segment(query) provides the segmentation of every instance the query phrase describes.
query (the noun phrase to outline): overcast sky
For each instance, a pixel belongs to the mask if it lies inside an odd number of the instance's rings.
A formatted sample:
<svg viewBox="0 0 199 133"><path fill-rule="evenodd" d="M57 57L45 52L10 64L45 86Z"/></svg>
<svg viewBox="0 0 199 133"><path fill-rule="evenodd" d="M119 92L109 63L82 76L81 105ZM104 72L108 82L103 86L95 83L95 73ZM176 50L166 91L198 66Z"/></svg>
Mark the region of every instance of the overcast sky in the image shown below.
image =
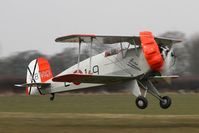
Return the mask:
<svg viewBox="0 0 199 133"><path fill-rule="evenodd" d="M188 36L196 32L199 32L199 2L196 0L0 0L0 57L6 56L20 51L31 50L40 50L42 53L50 55L60 52L64 48L69 46L54 42L55 37L72 34L78 34L82 33L86 34L115 35L138 35L140 31L148 30L153 32L156 35L169 31L182 31Z"/></svg>

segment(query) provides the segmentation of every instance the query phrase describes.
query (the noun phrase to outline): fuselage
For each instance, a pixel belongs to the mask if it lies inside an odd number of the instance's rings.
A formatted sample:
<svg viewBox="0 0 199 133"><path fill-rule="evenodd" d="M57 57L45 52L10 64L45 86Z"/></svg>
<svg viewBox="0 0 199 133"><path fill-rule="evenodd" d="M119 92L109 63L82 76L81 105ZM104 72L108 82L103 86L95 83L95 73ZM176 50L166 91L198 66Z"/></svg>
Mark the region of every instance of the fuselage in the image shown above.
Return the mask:
<svg viewBox="0 0 199 133"><path fill-rule="evenodd" d="M133 48L125 49L116 54L106 56L106 52L101 53L92 57L91 58L91 66L90 63L90 58L80 62L79 65L79 71L83 74L89 74L89 70L92 75L108 75L129 76L136 76L147 73L151 71L150 67L147 62L145 58L141 47L137 47L139 48ZM44 89L41 89L42 94L54 93L59 92L87 88L99 86L103 86L105 84L101 84L81 83L82 84L63 82L65 83L57 82L53 82L50 78L50 80L46 82L51 83L51 86L48 87ZM77 72L78 68L78 64L75 64L58 75L59 76L60 75L71 74ZM38 90L34 89L31 94L40 94Z"/></svg>

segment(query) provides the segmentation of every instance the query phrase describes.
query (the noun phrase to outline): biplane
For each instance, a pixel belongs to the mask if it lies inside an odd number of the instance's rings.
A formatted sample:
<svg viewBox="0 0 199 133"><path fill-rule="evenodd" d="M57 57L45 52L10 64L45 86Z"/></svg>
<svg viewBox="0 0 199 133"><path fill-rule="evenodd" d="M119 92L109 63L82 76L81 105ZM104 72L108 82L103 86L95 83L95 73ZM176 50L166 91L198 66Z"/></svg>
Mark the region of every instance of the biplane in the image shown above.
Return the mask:
<svg viewBox="0 0 199 133"><path fill-rule="evenodd" d="M176 57L171 47L174 43L178 43L182 41L180 40L167 38L155 37L151 32L145 31L141 32L139 36L107 36L99 35L77 34L60 37L55 40L56 42L65 43L75 43L79 46L78 49L78 59L76 64L65 70L56 76L53 77L50 66L47 60L43 58L39 58L34 60L30 62L27 69L26 84L18 84L15 86L22 87L26 87L26 93L30 95L34 95L41 94L39 95L51 94L50 100L54 99L56 93L64 92L73 90L97 87L102 86L111 85L122 84L131 91L134 96L136 96L136 100L135 102L138 108L143 109L147 108L148 102L146 98L147 93L150 93L160 101L160 108L166 109L170 107L171 103L171 98L167 96L161 96L156 88L155 89L154 83L165 81L169 82L173 78L179 77L175 75L166 75L164 71L167 69L170 69L170 65L172 61ZM96 55L92 55L93 44L104 45L115 44L119 45L119 47L110 51L105 51L101 53ZM81 61L81 47L84 42L89 48L89 58L85 60ZM142 92L140 88L144 90Z"/></svg>

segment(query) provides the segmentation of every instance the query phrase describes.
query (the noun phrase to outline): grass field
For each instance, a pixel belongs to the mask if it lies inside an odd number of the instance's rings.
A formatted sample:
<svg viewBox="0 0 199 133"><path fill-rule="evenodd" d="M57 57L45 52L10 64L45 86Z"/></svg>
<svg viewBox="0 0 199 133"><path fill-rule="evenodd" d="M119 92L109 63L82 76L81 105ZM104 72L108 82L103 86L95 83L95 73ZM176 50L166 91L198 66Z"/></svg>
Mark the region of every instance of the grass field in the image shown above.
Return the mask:
<svg viewBox="0 0 199 133"><path fill-rule="evenodd" d="M168 110L164 110L159 107L159 101L150 95L147 96L149 104L146 110L137 109L135 102L135 97L129 94L97 95L83 95L77 94L75 95L65 95L57 96L53 102L49 101L49 96L0 96L0 133L36 133L40 132L53 133L65 133L70 132L77 133L97 133L101 132L106 133L135 133L139 132L146 133L155 133L159 132L164 133L199 133L199 94L168 94L172 99L172 105Z"/></svg>

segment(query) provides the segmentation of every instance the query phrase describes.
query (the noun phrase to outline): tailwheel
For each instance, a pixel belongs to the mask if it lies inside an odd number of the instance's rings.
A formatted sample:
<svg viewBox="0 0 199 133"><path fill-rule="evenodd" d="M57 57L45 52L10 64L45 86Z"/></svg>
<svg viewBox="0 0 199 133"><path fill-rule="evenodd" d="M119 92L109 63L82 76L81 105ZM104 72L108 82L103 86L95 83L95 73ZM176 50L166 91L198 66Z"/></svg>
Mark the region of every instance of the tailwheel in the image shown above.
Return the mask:
<svg viewBox="0 0 199 133"><path fill-rule="evenodd" d="M50 94L53 96L50 97L50 101L53 101L55 96L55 94L54 93Z"/></svg>
<svg viewBox="0 0 199 133"><path fill-rule="evenodd" d="M166 109L170 107L171 103L171 98L167 96L166 96L162 97L162 99L164 101L160 101L160 107L164 109Z"/></svg>
<svg viewBox="0 0 199 133"><path fill-rule="evenodd" d="M136 106L141 109L145 109L147 107L148 103L147 99L146 98L142 96L138 96L136 99Z"/></svg>

